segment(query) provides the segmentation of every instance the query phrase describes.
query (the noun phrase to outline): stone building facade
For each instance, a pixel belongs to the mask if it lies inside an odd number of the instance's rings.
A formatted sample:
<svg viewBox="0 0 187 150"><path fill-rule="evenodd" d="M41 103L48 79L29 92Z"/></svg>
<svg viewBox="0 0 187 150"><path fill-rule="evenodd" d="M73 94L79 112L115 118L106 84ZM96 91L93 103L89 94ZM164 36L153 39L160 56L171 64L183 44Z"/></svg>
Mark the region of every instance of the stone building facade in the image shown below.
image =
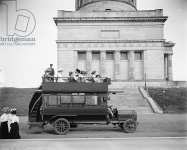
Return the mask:
<svg viewBox="0 0 187 150"><path fill-rule="evenodd" d="M74 70L77 68L90 72L95 70L103 76L108 76L114 81L125 82L129 81L133 82L146 80L149 81L161 81L172 80L172 56L174 43L168 42L164 39L164 24L169 17L163 15L163 9L151 10L137 10L136 4L136 0L76 0L76 11L66 11L62 10L58 11L58 16L54 20L57 26L58 32L57 46L58 58L58 68L62 68L67 76L68 72Z"/></svg>

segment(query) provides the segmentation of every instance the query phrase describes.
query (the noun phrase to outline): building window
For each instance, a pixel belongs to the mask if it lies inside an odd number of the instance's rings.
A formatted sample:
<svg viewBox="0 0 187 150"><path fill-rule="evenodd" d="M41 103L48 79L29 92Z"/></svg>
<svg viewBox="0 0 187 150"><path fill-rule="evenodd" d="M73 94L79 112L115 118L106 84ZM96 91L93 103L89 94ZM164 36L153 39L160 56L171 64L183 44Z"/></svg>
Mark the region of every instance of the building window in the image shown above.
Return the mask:
<svg viewBox="0 0 187 150"><path fill-rule="evenodd" d="M112 52L107 52L106 55L106 60L114 60L114 53Z"/></svg>
<svg viewBox="0 0 187 150"><path fill-rule="evenodd" d="M120 59L123 60L128 60L128 53L126 52L121 52L120 55Z"/></svg>
<svg viewBox="0 0 187 150"><path fill-rule="evenodd" d="M135 52L135 60L143 60L143 52L141 51L139 52Z"/></svg>
<svg viewBox="0 0 187 150"><path fill-rule="evenodd" d="M86 60L86 52L78 52L78 60Z"/></svg>
<svg viewBox="0 0 187 150"><path fill-rule="evenodd" d="M98 52L92 52L92 60L100 60L100 53Z"/></svg>
<svg viewBox="0 0 187 150"><path fill-rule="evenodd" d="M104 10L107 12L111 11L111 9L108 9L108 8Z"/></svg>

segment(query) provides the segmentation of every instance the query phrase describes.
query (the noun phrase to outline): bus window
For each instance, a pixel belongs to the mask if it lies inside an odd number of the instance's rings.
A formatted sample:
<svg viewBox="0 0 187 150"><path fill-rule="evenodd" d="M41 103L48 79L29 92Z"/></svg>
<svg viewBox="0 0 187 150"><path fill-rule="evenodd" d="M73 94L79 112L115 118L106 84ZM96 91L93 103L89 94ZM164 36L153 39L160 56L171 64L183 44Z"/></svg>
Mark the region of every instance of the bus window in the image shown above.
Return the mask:
<svg viewBox="0 0 187 150"><path fill-rule="evenodd" d="M70 96L66 95L61 95L60 98L60 104L67 103L71 103L71 96L69 95Z"/></svg>
<svg viewBox="0 0 187 150"><path fill-rule="evenodd" d="M48 98L48 105L57 105L57 96L55 95L49 95Z"/></svg>
<svg viewBox="0 0 187 150"><path fill-rule="evenodd" d="M99 98L96 96L86 96L86 105L97 105L98 103L97 99Z"/></svg>
<svg viewBox="0 0 187 150"><path fill-rule="evenodd" d="M82 96L76 95L77 96L72 96L73 98L73 103L76 104L76 103L80 104L84 104L85 100L84 97L86 96Z"/></svg>

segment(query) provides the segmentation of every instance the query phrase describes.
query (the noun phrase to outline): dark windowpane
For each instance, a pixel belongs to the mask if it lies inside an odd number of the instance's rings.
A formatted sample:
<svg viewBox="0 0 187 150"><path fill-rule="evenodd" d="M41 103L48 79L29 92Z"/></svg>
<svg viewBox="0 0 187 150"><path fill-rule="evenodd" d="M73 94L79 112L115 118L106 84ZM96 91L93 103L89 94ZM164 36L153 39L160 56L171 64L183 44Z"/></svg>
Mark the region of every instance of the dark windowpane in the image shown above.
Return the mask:
<svg viewBox="0 0 187 150"><path fill-rule="evenodd" d="M78 52L78 60L86 60L86 52Z"/></svg>
<svg viewBox="0 0 187 150"><path fill-rule="evenodd" d="M92 59L95 60L100 60L100 53L98 52L93 52L92 55Z"/></svg>
<svg viewBox="0 0 187 150"><path fill-rule="evenodd" d="M135 60L143 60L143 52L135 52Z"/></svg>
<svg viewBox="0 0 187 150"><path fill-rule="evenodd" d="M109 60L114 60L114 53L112 52L107 52L106 55L106 59Z"/></svg>
<svg viewBox="0 0 187 150"><path fill-rule="evenodd" d="M121 52L121 58L119 59L124 60L128 60L128 53L126 52Z"/></svg>

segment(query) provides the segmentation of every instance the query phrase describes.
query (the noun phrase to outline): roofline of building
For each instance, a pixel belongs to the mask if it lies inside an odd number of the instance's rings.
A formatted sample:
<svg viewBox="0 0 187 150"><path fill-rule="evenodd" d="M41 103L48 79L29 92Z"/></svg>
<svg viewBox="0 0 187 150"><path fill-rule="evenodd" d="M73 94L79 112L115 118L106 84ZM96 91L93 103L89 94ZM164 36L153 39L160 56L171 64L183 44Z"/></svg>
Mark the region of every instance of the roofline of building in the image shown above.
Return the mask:
<svg viewBox="0 0 187 150"><path fill-rule="evenodd" d="M166 47L173 47L177 44L170 41L167 42L165 42L164 45Z"/></svg>
<svg viewBox="0 0 187 150"><path fill-rule="evenodd" d="M143 43L156 42L154 43L159 42L165 42L165 39L157 39L159 40L155 39L157 40L56 40L56 43Z"/></svg>
<svg viewBox="0 0 187 150"><path fill-rule="evenodd" d="M162 22L164 23L168 18L167 16L164 16L160 17L57 17L53 18L56 24L60 22L61 23L88 23L93 22L91 23L104 22Z"/></svg>

